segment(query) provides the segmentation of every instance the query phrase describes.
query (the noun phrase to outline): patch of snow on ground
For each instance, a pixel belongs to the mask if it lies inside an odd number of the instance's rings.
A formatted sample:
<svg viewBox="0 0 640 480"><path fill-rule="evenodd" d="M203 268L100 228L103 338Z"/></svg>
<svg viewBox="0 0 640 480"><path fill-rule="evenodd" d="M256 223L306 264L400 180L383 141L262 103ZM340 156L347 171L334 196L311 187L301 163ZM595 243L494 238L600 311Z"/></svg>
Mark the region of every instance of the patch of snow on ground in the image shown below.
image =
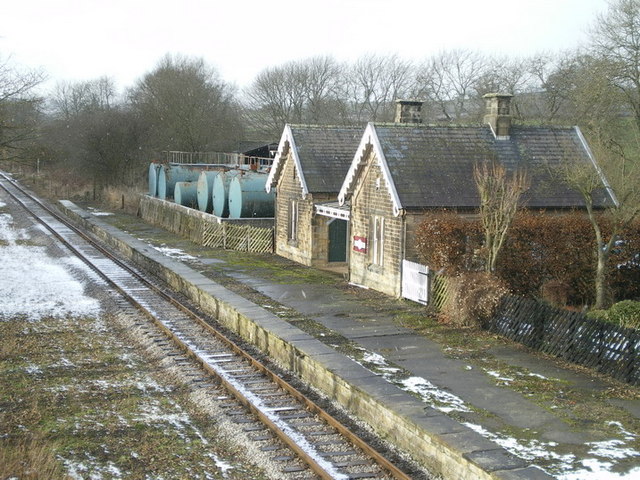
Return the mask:
<svg viewBox="0 0 640 480"><path fill-rule="evenodd" d="M507 384L513 381L514 379L510 377L506 377L501 375L500 372L489 370L485 370L486 373L491 376L500 381L500 382L507 383Z"/></svg>
<svg viewBox="0 0 640 480"><path fill-rule="evenodd" d="M110 216L115 215L111 212L105 212L99 211L93 208L90 207L88 208L91 214L95 216Z"/></svg>
<svg viewBox="0 0 640 480"><path fill-rule="evenodd" d="M612 472L611 469L612 464L608 462L604 462L594 459L586 459L581 462L584 468L578 471L565 474L558 476L558 480L622 480L620 479L632 480L640 478L640 467L633 468L631 471L624 473L620 473Z"/></svg>
<svg viewBox="0 0 640 480"><path fill-rule="evenodd" d="M29 239L24 230L13 229L13 217L4 213L0 217L0 238L8 245L0 245L0 263L1 267L0 284L0 318L8 318L24 315L31 320L37 320L46 316L96 316L100 310L99 301L84 295L82 284L72 277L62 264L62 261L48 256L43 247L17 245L15 241Z"/></svg>
<svg viewBox="0 0 640 480"><path fill-rule="evenodd" d="M640 472L640 467L634 468L630 471L625 473L616 473L611 471L613 464L607 459L620 459L637 457L640 453L632 449L619 447L623 442L615 440L604 442L595 442L588 445L594 446L589 453L599 458L587 458L577 463L574 454L560 455L553 451L553 447L558 445L554 442L545 443L533 439L526 444L511 437L490 432L481 426L469 423L462 423L484 437L493 441L518 457L532 461L539 459L552 460L555 466L553 474L560 480L601 480L626 479L630 480L639 478Z"/></svg>
<svg viewBox="0 0 640 480"><path fill-rule="evenodd" d="M42 247L10 246L0 248L0 265L2 265L2 274L0 278L0 317L8 318L24 315L31 320L38 320L46 316L60 317L65 316L97 316L101 308L98 301L85 295L83 285L71 276L67 270L55 259L48 256Z"/></svg>
<svg viewBox="0 0 640 480"><path fill-rule="evenodd" d="M621 459L633 457L640 458L640 452L633 449L624 447L625 443L621 440L610 440L608 441L587 443L592 447L589 453L601 457L612 459Z"/></svg>
<svg viewBox="0 0 640 480"><path fill-rule="evenodd" d="M442 390L424 378L418 377L411 377L405 378L402 374L402 369L389 366L386 359L382 355L360 348L358 349L364 352L361 361L351 357L356 362L373 372L381 375L385 380L398 386L403 390L416 394L420 397L422 401L428 404L433 408L445 413L449 413L455 411L462 412L466 412L470 411L461 398L453 394ZM364 363L368 364L371 368L366 365Z"/></svg>
<svg viewBox="0 0 640 480"><path fill-rule="evenodd" d="M464 412L470 411L461 398L448 392L442 390L424 378L418 377L410 377L401 381L403 388L408 391L418 394L425 402L430 404L434 408L445 413L448 413L453 411Z"/></svg>
<svg viewBox="0 0 640 480"><path fill-rule="evenodd" d="M216 466L219 468L224 478L226 475L226 473L234 468L232 465L218 458L215 454L211 453L210 456L214 461Z"/></svg>
<svg viewBox="0 0 640 480"><path fill-rule="evenodd" d="M0 241L3 241L10 245L15 245L16 241L21 240L28 240L29 236L24 229L17 229L13 227L13 217L9 214L0 214Z"/></svg>
<svg viewBox="0 0 640 480"><path fill-rule="evenodd" d="M196 258L186 253L181 250L176 248L164 247L159 247L153 246L153 248L168 257L180 260L196 260Z"/></svg>
<svg viewBox="0 0 640 480"><path fill-rule="evenodd" d="M626 430L620 422L614 421L610 421L606 424L608 425L617 427L624 436L625 440L633 440L638 437L637 436L637 435L633 433Z"/></svg>
<svg viewBox="0 0 640 480"><path fill-rule="evenodd" d="M363 361L366 362L374 364L383 366L387 366L387 363L385 358L381 355L377 353L373 352L366 352L363 357Z"/></svg>

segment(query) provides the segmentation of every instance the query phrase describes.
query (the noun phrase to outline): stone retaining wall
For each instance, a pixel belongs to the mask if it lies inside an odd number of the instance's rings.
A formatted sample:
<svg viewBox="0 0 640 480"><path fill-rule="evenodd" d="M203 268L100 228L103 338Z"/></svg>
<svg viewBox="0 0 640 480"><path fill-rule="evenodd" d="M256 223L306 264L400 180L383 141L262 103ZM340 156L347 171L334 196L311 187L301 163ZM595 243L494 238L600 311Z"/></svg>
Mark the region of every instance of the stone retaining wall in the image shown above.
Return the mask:
<svg viewBox="0 0 640 480"><path fill-rule="evenodd" d="M219 285L178 261L163 256L151 247L108 225L76 207L70 202L62 201L65 214L142 267L153 272L176 290L186 295L206 312L256 346L282 366L296 373L301 379L317 388L375 429L377 433L445 479L466 480L479 480L552 479L539 468L527 466L525 462L473 431L431 408L336 352L329 347L258 306Z"/></svg>

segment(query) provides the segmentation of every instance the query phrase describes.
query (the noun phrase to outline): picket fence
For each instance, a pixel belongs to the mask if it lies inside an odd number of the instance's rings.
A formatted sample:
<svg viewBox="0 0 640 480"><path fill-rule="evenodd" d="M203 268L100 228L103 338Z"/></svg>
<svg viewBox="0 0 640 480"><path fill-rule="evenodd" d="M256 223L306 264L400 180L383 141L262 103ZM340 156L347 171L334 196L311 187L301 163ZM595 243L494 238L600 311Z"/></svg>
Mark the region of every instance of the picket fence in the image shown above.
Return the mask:
<svg viewBox="0 0 640 480"><path fill-rule="evenodd" d="M535 300L520 297L510 296L504 298L496 314L487 327L491 331L538 350L593 369L633 385L640 385L640 332L635 329L624 328L606 322L588 318L585 314L555 308Z"/></svg>

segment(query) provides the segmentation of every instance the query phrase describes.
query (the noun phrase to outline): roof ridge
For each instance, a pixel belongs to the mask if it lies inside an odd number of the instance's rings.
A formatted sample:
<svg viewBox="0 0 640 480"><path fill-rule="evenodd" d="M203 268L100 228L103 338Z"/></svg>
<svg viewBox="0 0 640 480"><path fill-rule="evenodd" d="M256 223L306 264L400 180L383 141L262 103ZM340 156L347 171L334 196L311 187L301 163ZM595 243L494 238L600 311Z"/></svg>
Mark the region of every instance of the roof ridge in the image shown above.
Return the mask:
<svg viewBox="0 0 640 480"><path fill-rule="evenodd" d="M289 124L289 127L294 128L298 128L321 129L361 129L363 132L366 126L366 125L359 126L357 125L329 125L307 124Z"/></svg>
<svg viewBox="0 0 640 480"><path fill-rule="evenodd" d="M371 124L377 127L420 128L488 128L488 124L479 123L477 124L469 124L449 123L445 124L433 123L408 123L386 122L371 122ZM534 125L512 124L511 129L537 129L560 130L572 130L575 126L563 125Z"/></svg>

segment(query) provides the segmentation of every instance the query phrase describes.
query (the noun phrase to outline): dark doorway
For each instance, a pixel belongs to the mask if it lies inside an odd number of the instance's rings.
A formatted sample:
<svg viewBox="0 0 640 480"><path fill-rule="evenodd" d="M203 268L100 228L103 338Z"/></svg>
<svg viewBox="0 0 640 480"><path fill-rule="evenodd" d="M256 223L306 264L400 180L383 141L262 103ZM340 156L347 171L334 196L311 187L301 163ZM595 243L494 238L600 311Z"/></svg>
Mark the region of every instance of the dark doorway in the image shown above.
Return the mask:
<svg viewBox="0 0 640 480"><path fill-rule="evenodd" d="M328 254L328 262L346 262L347 244L347 221L338 219L333 219L328 226L329 237Z"/></svg>

